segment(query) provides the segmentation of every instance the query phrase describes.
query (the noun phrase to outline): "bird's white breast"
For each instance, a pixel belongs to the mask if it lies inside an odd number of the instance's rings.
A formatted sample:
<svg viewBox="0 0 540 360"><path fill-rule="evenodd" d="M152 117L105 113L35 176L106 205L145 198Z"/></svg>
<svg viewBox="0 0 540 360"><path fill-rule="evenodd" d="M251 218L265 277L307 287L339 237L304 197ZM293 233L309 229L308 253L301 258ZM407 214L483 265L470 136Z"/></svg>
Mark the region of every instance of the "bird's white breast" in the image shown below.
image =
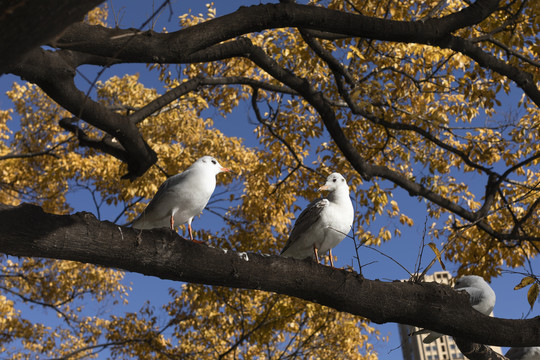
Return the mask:
<svg viewBox="0 0 540 360"><path fill-rule="evenodd" d="M173 207L175 223L179 224L184 223L193 217L201 213L208 202L215 188L216 184L215 176L213 174L210 176L191 176L184 182L172 187L172 193L175 194Z"/></svg>
<svg viewBox="0 0 540 360"><path fill-rule="evenodd" d="M346 201L335 203L331 201L321 214L320 225L323 229L324 237L320 238L316 246L318 247L320 254L324 254L337 245L344 239L351 229L354 217L354 211L352 205L347 197Z"/></svg>

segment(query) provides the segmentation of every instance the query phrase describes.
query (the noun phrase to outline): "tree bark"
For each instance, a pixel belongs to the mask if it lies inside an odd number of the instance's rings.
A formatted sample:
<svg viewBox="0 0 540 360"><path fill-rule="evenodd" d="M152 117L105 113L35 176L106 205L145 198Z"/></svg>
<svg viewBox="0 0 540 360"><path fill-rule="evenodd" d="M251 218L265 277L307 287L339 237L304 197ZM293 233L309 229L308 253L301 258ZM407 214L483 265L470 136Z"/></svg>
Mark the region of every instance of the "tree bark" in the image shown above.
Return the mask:
<svg viewBox="0 0 540 360"><path fill-rule="evenodd" d="M81 0L76 2L68 0L41 0L33 1L11 0L2 0L0 4L0 55L0 75L6 72L10 66L22 60L27 52L48 42L73 23L81 21L86 13L104 1L102 0Z"/></svg>
<svg viewBox="0 0 540 360"><path fill-rule="evenodd" d="M456 344L461 352L470 360L507 360L506 357L494 351L489 347L484 345L473 343L465 339L459 338L454 338Z"/></svg>
<svg viewBox="0 0 540 360"><path fill-rule="evenodd" d="M100 222L92 214L83 212L72 215L56 215L45 213L39 206L24 204L16 207L0 204L0 252L10 255L72 260L125 270L172 280L239 288L263 290L293 296L367 318L377 323L396 322L430 329L481 344L505 346L540 346L540 317L524 320L512 320L488 317L471 308L467 294L455 292L448 286L434 283L388 282L366 279L354 272L334 269L308 260L300 261L273 255L234 252L184 240L174 232L167 229L140 231L116 225L107 221Z"/></svg>

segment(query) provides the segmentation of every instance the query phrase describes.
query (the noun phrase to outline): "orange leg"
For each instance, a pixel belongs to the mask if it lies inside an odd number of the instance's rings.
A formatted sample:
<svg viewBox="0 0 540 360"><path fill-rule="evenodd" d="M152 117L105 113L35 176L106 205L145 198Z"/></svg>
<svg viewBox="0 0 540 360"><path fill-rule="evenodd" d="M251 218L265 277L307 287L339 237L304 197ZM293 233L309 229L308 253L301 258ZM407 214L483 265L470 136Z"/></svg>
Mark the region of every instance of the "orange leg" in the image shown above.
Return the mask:
<svg viewBox="0 0 540 360"><path fill-rule="evenodd" d="M174 230L174 219L172 214L170 217L170 226L171 230Z"/></svg>
<svg viewBox="0 0 540 360"><path fill-rule="evenodd" d="M332 251L330 248L329 252L329 256L330 264L332 268L336 268L334 267L333 258Z"/></svg>
<svg viewBox="0 0 540 360"><path fill-rule="evenodd" d="M193 237L191 223L188 222L188 231L191 241L195 242L196 243L204 243L204 241L199 240L195 240Z"/></svg>
<svg viewBox="0 0 540 360"><path fill-rule="evenodd" d="M315 258L318 264L320 264L318 252L318 250L314 244L313 247Z"/></svg>

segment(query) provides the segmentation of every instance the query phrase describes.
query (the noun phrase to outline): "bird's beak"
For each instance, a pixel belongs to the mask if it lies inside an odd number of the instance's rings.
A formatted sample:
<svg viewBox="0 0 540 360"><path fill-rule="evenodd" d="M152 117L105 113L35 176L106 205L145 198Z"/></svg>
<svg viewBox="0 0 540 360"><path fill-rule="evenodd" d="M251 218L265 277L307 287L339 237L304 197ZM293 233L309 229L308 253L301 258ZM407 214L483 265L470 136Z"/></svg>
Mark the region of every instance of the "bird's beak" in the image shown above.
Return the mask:
<svg viewBox="0 0 540 360"><path fill-rule="evenodd" d="M221 172L232 172L232 170L228 168L222 167L220 169Z"/></svg>
<svg viewBox="0 0 540 360"><path fill-rule="evenodd" d="M319 191L323 191L328 190L328 186L326 185L321 186L318 190Z"/></svg>

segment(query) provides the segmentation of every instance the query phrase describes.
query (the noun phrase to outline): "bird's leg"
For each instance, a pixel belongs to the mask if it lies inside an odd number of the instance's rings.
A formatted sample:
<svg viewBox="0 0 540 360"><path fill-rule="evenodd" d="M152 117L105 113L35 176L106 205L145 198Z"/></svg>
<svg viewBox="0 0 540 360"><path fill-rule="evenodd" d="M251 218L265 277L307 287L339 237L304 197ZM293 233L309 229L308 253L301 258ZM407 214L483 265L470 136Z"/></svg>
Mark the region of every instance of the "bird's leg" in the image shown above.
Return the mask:
<svg viewBox="0 0 540 360"><path fill-rule="evenodd" d="M332 251L330 248L329 252L329 256L330 264L332 268L336 268L334 267L333 258Z"/></svg>
<svg viewBox="0 0 540 360"><path fill-rule="evenodd" d="M319 258L318 251L317 247L314 244L313 247L315 258L317 263L320 264Z"/></svg>
<svg viewBox="0 0 540 360"><path fill-rule="evenodd" d="M174 230L174 218L172 214L171 213L170 220L170 224L171 230Z"/></svg>
<svg viewBox="0 0 540 360"><path fill-rule="evenodd" d="M188 222L188 231L191 241L195 242L196 243L204 243L204 241L199 240L195 240L193 237L192 231L191 222Z"/></svg>

